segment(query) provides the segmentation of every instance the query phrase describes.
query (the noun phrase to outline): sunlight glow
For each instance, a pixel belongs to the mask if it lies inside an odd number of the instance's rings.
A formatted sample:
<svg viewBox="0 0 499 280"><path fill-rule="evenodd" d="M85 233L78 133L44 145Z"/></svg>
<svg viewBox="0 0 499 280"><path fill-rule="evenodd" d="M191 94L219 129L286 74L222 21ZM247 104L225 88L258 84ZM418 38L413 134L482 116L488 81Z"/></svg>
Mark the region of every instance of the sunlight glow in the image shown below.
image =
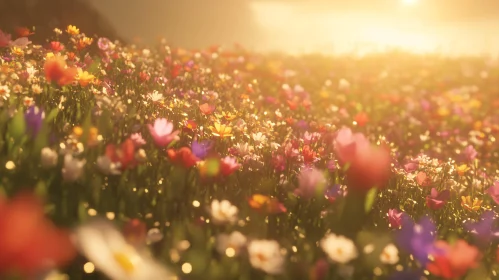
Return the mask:
<svg viewBox="0 0 499 280"><path fill-rule="evenodd" d="M404 4L409 5L413 5L417 3L419 1L417 0L402 0Z"/></svg>

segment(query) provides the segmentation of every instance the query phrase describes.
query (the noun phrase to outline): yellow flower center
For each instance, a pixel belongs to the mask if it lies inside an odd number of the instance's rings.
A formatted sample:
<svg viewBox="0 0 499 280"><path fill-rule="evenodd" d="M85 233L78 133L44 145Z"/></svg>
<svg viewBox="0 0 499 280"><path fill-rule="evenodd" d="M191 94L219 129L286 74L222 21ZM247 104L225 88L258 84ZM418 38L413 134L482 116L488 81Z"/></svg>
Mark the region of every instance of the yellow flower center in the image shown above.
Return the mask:
<svg viewBox="0 0 499 280"><path fill-rule="evenodd" d="M118 252L113 254L114 259L125 272L127 274L131 274L135 269L135 264L130 255L122 252Z"/></svg>

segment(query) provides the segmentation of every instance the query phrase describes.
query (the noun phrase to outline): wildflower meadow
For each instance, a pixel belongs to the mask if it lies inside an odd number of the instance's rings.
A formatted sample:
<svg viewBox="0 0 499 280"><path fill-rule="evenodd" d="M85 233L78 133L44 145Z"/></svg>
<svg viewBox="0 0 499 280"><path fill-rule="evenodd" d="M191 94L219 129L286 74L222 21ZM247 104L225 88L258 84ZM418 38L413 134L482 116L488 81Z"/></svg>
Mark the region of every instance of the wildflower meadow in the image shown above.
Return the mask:
<svg viewBox="0 0 499 280"><path fill-rule="evenodd" d="M264 54L252 52L239 45L192 50L170 46L165 40L147 48L99 37L88 37L74 25L55 30L45 44L37 45L29 40L35 30L21 28L12 33L0 32L0 279L115 279L119 280L192 279L469 279L499 279L497 206L499 199L499 61L485 57L447 57L440 55L418 55L398 51L344 56Z"/></svg>

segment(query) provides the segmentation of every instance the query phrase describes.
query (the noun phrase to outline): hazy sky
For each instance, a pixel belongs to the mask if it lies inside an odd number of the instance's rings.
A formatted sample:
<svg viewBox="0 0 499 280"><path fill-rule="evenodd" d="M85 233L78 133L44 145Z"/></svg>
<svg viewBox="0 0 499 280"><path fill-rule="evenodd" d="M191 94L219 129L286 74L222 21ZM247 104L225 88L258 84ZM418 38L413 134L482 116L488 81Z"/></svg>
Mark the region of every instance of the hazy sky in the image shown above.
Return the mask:
<svg viewBox="0 0 499 280"><path fill-rule="evenodd" d="M291 52L315 51L328 52L364 51L377 50L387 47L399 47L419 52L440 50L449 53L469 53L498 52L499 45L499 0L307 0L131 0L91 0L94 4L111 22L124 37L129 38L139 37L146 41L150 41L159 36L164 36L179 45L189 47L203 47L214 43L227 44L238 42L253 49L264 50L279 50Z"/></svg>

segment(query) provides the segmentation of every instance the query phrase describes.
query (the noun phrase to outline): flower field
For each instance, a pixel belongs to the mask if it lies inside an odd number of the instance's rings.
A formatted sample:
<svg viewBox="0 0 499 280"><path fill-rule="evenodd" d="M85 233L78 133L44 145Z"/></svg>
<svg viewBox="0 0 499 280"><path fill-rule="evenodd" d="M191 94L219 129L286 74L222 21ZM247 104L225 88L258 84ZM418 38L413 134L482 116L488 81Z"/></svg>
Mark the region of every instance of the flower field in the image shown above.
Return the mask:
<svg viewBox="0 0 499 280"><path fill-rule="evenodd" d="M28 40L33 31L19 28L15 34L0 33L0 279L401 279L499 279L497 207L499 200L499 61L483 57L449 58L437 55L417 55L399 52L353 56L258 54L240 47L187 50L170 46L163 41L147 49L86 35L73 25L62 30L56 29L45 45L35 45Z"/></svg>

